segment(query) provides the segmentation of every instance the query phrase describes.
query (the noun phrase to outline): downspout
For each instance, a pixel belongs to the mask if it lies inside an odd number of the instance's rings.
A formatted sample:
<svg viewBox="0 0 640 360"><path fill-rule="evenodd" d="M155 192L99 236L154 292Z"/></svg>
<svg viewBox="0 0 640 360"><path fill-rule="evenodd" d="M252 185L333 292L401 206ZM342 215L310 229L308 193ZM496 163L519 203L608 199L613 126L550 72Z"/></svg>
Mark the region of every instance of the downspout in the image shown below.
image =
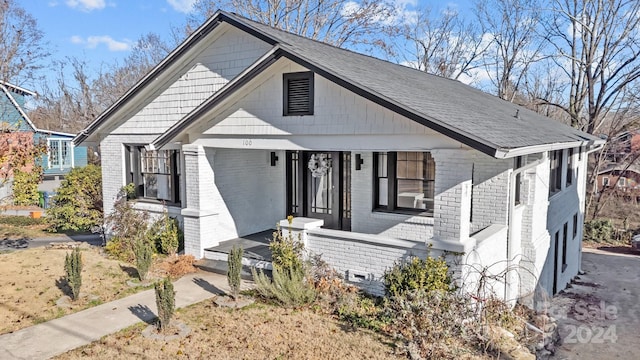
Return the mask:
<svg viewBox="0 0 640 360"><path fill-rule="evenodd" d="M547 152L543 152L542 158L531 163L525 165L517 169L514 169L510 175L509 182L509 196L508 217L508 221L507 225L508 229L507 248L506 254L507 258L507 273L508 275L512 260L512 247L510 244L513 238L513 228L512 224L513 220L513 215L515 207L515 182L516 176L547 161L548 157ZM508 278L506 278L507 282L504 289L504 299L507 300L509 286L508 282Z"/></svg>

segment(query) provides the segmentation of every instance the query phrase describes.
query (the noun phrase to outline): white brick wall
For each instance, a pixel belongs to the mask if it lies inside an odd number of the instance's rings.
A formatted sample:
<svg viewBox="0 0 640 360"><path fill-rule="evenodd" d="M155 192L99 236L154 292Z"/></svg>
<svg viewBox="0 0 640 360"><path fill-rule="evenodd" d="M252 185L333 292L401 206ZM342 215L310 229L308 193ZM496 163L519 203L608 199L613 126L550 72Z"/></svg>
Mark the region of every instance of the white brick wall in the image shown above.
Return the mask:
<svg viewBox="0 0 640 360"><path fill-rule="evenodd" d="M509 188L509 177L513 164L513 159L503 160L495 159L480 153L475 153L474 160L472 217L471 232L473 233L493 224L498 224L507 225L509 198L508 200Z"/></svg>
<svg viewBox="0 0 640 360"><path fill-rule="evenodd" d="M361 234L347 233L322 229L308 230L308 249L315 254L320 254L322 259L332 266L349 281L370 293L379 296L384 295L384 287L382 276L386 270L392 267L394 263L410 256L417 256L424 259L428 252L424 243L397 240L378 236L369 236L365 238ZM431 256L437 256L441 253L437 251L432 251Z"/></svg>

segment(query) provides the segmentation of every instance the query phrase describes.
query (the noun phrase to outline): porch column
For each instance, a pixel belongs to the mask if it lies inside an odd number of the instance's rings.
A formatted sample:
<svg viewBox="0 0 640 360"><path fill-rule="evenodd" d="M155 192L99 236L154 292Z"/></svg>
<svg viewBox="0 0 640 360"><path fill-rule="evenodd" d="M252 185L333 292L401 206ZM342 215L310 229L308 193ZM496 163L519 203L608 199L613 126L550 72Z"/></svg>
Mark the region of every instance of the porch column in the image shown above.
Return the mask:
<svg viewBox="0 0 640 360"><path fill-rule="evenodd" d="M469 239L470 229L471 199L471 194L473 159L468 150L436 150L431 152L436 164L435 192L434 207L434 239L448 241L465 243Z"/></svg>
<svg viewBox="0 0 640 360"><path fill-rule="evenodd" d="M190 254L198 259L203 257L205 248L217 245L217 241L214 236L217 223L217 212L212 207L212 201L206 201L213 198L215 186L213 164L215 151L211 149L206 149L198 145L187 144L182 146L182 151L184 155L184 175L186 187L186 206L182 211L184 222L185 253Z"/></svg>

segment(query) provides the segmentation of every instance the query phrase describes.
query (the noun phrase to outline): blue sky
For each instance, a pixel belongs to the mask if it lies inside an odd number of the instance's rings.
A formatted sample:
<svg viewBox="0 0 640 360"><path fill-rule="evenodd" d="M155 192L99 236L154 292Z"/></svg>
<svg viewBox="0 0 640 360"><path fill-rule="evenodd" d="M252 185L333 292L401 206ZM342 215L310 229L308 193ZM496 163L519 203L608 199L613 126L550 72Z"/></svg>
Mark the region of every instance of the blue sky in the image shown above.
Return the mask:
<svg viewBox="0 0 640 360"><path fill-rule="evenodd" d="M152 32L158 34L165 39L170 39L172 27L181 28L185 23L192 4L196 0L30 0L18 2L26 11L36 18L40 28L44 33L45 39L50 45L54 59L63 59L68 56L83 59L88 63L90 69L97 70L104 64L110 64L127 56L133 43L143 35ZM394 0L400 4L412 8L419 4L429 4L435 10L441 10L448 5L467 3L472 0L455 0L448 2L436 0ZM47 74L48 80L53 80L54 74Z"/></svg>
<svg viewBox="0 0 640 360"><path fill-rule="evenodd" d="M52 49L52 53L56 59L62 59L68 55L84 59L93 67L98 67L103 63L112 63L116 60L126 57L132 44L143 35L153 31L165 38L170 38L171 27L181 27L186 21L189 0L31 0L19 2L21 6L36 19Z"/></svg>

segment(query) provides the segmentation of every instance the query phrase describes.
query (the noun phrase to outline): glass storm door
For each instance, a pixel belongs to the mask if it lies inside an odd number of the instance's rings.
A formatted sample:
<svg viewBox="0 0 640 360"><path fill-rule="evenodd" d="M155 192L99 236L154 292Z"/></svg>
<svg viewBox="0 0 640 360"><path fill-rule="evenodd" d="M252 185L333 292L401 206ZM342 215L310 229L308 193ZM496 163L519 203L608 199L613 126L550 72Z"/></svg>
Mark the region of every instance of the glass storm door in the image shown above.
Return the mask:
<svg viewBox="0 0 640 360"><path fill-rule="evenodd" d="M339 192L339 153L333 152L310 152L305 154L306 172L307 194L306 201L307 217L323 219L325 222L324 227L334 229L339 227L339 203L340 199Z"/></svg>
<svg viewBox="0 0 640 360"><path fill-rule="evenodd" d="M287 213L296 216L302 216L324 220L324 228L351 231L351 152L305 152L289 151L287 155Z"/></svg>

